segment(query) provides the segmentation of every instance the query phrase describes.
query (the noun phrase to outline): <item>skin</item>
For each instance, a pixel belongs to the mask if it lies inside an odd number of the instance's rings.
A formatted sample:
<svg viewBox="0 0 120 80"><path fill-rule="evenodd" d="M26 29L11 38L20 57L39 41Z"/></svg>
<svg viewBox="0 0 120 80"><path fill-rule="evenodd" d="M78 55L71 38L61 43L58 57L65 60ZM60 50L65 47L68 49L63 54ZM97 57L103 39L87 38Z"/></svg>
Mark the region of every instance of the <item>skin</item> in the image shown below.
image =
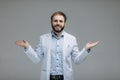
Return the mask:
<svg viewBox="0 0 120 80"><path fill-rule="evenodd" d="M66 23L64 17L61 15L58 14L54 16L52 22L51 20L51 25L53 30L58 37L59 37L64 29ZM22 40L24 41L17 41L14 43L18 46L25 47L23 48L28 48L29 46L29 42L26 40ZM96 46L97 44L98 46L99 41L93 42L89 41L91 42L86 43L85 48L87 50L92 48Z"/></svg>
<svg viewBox="0 0 120 80"><path fill-rule="evenodd" d="M65 26L65 22L66 23L63 16L61 15L55 15L53 18L53 20L51 22L52 27L54 32L55 32L58 37L60 36Z"/></svg>

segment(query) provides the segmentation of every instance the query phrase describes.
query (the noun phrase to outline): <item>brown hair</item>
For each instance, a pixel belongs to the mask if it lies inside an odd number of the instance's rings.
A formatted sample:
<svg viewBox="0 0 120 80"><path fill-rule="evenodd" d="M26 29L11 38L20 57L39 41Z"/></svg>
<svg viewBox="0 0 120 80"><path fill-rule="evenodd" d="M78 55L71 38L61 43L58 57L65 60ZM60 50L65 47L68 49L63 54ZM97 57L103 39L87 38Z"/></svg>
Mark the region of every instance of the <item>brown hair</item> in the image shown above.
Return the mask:
<svg viewBox="0 0 120 80"><path fill-rule="evenodd" d="M64 13L61 11L56 11L58 12L54 12L51 16L51 21L52 21L54 16L57 15L62 15L64 17L65 23L67 19L67 18L65 14L66 13Z"/></svg>

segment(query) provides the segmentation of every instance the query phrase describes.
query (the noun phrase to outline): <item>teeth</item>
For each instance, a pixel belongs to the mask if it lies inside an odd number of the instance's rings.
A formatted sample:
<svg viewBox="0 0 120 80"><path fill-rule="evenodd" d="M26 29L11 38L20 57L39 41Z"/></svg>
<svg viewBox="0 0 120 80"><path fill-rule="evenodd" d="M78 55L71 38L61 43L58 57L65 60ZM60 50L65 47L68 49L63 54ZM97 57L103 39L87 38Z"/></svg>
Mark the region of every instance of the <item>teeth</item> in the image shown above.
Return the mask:
<svg viewBox="0 0 120 80"><path fill-rule="evenodd" d="M59 25L58 27L57 25L56 29L60 29Z"/></svg>

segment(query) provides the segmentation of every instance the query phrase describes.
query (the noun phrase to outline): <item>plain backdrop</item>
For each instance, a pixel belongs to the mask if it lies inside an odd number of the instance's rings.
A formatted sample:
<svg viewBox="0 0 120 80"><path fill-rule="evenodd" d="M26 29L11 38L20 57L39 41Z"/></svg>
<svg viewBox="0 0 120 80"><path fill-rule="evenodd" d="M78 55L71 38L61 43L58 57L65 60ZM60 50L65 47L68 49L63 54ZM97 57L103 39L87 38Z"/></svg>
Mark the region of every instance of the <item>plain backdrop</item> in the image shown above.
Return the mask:
<svg viewBox="0 0 120 80"><path fill-rule="evenodd" d="M76 36L80 50L83 48L88 41L95 41L99 40L100 41L99 45L92 49L91 53L84 62L79 65L77 65L73 64L74 75L74 79L77 80L120 80L120 26L120 0L0 0L0 80L39 80L40 78L40 73L41 65L43 64L35 64L29 60L27 56L24 54L24 50L20 47L15 45L15 41L18 40L28 40L34 49L38 43L39 37L41 35L45 33L51 32L50 16L56 11L62 11L67 15L68 19L66 25L65 31L75 36Z"/></svg>

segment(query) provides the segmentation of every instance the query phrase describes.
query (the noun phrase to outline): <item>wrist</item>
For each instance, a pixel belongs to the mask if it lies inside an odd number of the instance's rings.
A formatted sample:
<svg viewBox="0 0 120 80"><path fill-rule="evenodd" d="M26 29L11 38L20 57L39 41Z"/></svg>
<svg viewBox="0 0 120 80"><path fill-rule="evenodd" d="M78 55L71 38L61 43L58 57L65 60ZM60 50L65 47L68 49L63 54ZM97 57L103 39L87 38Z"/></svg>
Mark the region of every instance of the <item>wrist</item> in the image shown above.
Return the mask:
<svg viewBox="0 0 120 80"><path fill-rule="evenodd" d="M25 49L29 47L29 45L27 45L22 47L26 48Z"/></svg>
<svg viewBox="0 0 120 80"><path fill-rule="evenodd" d="M86 51L89 53L91 50L91 48L85 47Z"/></svg>

